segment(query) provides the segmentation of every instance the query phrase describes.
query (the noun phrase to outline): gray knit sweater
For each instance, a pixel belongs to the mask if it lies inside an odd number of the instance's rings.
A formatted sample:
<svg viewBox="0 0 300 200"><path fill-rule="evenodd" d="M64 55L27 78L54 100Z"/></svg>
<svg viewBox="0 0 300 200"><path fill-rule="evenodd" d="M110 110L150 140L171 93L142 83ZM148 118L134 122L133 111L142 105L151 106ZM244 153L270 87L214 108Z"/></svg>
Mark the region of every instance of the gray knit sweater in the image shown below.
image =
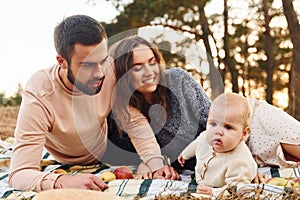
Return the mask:
<svg viewBox="0 0 300 200"><path fill-rule="evenodd" d="M187 72L185 70L178 68L172 68L165 71L167 82L166 89L167 87L167 109L163 112L161 112L162 106L156 105L151 106L149 112L150 124L155 134L157 141L161 148L162 154L170 158L171 162L176 161L179 153L199 135L199 133L205 130L210 104L210 100L199 83ZM115 124L109 118L109 134L108 136L111 142L125 150L135 152L135 150L126 132L122 132L122 138L120 139L116 130L114 130Z"/></svg>
<svg viewBox="0 0 300 200"><path fill-rule="evenodd" d="M150 123L156 135L157 140L161 148L162 154L166 155L170 158L171 162L176 160L180 152L189 144L205 129L210 105L210 100L198 82L187 72L179 68L174 68L166 70L167 88L168 88L167 97L167 117L166 121L162 120L158 117L156 118L152 117ZM160 126L155 125L161 122L166 122ZM157 119L155 124L152 121L153 119Z"/></svg>

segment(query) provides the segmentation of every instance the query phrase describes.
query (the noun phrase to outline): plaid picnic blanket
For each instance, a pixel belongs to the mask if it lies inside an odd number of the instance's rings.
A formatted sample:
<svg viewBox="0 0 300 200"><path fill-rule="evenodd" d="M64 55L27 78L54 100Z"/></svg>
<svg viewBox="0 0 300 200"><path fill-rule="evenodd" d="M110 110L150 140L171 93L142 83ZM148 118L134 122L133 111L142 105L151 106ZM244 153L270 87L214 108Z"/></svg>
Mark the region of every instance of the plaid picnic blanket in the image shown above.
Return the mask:
<svg viewBox="0 0 300 200"><path fill-rule="evenodd" d="M179 175L181 175L181 181L169 180L153 180L149 179L137 180L131 179L115 180L108 183L109 187L105 192L108 192L117 195L126 199L133 199L138 198L142 200L155 199L158 195L163 196L172 194L178 196L195 193L197 185L194 178L194 173L191 171L185 171ZM23 191L17 190L8 186L8 171L13 141L12 137L5 141L0 140L0 195L1 199L25 199L29 200L34 198L37 193L33 191ZM53 171L59 169L65 170L68 174L85 173L91 173L100 176L101 173L105 171L112 171L118 167L100 163L96 165L80 166L82 165L63 165L55 161L45 149L43 155L41 162L41 171ZM259 188L262 196L267 196L267 199L278 198L276 197L289 189L289 188L264 184L256 185L258 184L250 184L246 185L240 185L235 188L235 191L240 192ZM284 169L274 168L260 168L259 171L272 177L285 177L287 178L300 177L300 168L288 168ZM134 171L136 170L136 166L128 166Z"/></svg>

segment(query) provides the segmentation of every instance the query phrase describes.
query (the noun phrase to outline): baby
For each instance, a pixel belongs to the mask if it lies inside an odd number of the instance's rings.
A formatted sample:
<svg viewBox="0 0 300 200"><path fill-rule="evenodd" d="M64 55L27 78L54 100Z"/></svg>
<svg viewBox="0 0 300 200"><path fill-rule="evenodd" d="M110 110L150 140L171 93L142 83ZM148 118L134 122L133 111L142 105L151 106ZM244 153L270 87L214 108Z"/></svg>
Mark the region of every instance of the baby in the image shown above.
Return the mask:
<svg viewBox="0 0 300 200"><path fill-rule="evenodd" d="M250 130L249 124L250 122L250 108L247 99L240 95L232 93L223 93L214 100L211 105L208 117L207 126L207 130L203 132L190 144L182 151L178 158L179 163L184 166L186 160L196 156L197 162L195 168L197 187L197 193L216 196L228 186L234 186L241 183L248 184L254 179L257 173L257 165L244 141Z"/></svg>

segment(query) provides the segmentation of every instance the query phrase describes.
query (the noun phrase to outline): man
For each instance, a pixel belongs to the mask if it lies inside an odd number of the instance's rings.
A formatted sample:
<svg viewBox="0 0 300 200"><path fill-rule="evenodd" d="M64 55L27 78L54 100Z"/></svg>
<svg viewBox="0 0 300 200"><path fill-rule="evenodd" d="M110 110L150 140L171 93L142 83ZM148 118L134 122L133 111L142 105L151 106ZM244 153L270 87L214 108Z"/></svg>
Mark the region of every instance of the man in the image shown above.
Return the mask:
<svg viewBox="0 0 300 200"><path fill-rule="evenodd" d="M65 19L55 28L54 37L58 64L46 69L39 71L32 76L24 88L23 98L15 131L15 144L12 155L9 178L9 185L17 189L24 190L30 189L38 191L56 188L78 188L100 190L108 187L105 183L95 176L90 174L82 174L74 176L40 172L39 169L42 152L44 146L58 162L71 164L80 163L96 163L105 151L107 141L106 137L107 133L106 117L110 111L111 95L115 82L115 78L107 48L107 37L104 29L99 22L89 16L81 15L74 15Z"/></svg>
<svg viewBox="0 0 300 200"><path fill-rule="evenodd" d="M9 185L17 189L39 191L56 188L76 188L96 190L102 190L108 187L103 181L91 174L65 175L39 171L43 148L44 146L56 160L64 164L95 164L100 160L106 150L107 142L107 123L106 118L111 109L111 97L115 84L115 77L112 59L108 56L107 43L107 37L104 29L99 22L89 16L81 15L75 15L67 18L57 25L54 32L54 39L58 64L46 69L40 70L32 76L25 86L15 132L15 143L10 164ZM161 165L162 161L158 159L151 162L159 163L157 169L154 173L161 174L161 178L174 178L169 175L170 167Z"/></svg>

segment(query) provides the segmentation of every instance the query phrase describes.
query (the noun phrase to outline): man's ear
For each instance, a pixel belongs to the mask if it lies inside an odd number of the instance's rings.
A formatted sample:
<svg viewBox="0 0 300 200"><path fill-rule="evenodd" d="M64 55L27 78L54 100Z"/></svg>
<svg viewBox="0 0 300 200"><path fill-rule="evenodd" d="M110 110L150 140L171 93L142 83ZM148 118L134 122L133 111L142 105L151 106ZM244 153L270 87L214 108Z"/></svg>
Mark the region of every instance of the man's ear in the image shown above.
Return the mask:
<svg viewBox="0 0 300 200"><path fill-rule="evenodd" d="M59 64L61 68L66 69L67 67L67 63L65 59L60 55L57 55L56 58L58 62L58 64Z"/></svg>
<svg viewBox="0 0 300 200"><path fill-rule="evenodd" d="M250 131L250 127L248 126L244 128L243 133L242 140L245 141L245 140L248 135Z"/></svg>

